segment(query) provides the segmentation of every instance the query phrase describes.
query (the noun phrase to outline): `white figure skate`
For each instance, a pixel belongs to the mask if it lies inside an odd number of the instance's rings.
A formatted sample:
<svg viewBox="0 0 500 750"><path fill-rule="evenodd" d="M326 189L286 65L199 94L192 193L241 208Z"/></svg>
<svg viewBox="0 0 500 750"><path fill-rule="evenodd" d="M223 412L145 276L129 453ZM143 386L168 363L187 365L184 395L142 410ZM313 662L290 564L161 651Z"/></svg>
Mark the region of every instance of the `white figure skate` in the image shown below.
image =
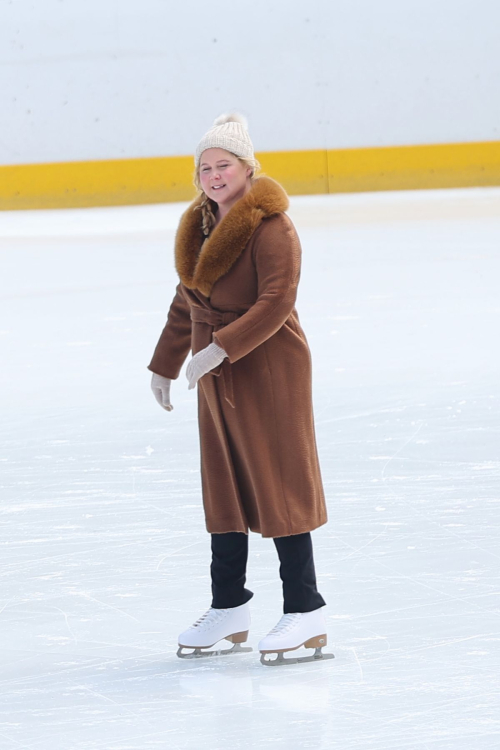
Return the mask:
<svg viewBox="0 0 500 750"><path fill-rule="evenodd" d="M249 652L253 649L249 647L242 647L241 644L247 641L250 621L249 603L234 608L222 609L211 608L189 628L179 635L177 656L181 658L198 658L210 656ZM207 650L223 638L235 644L230 649L212 650ZM185 654L182 649L195 649Z"/></svg>
<svg viewBox="0 0 500 750"><path fill-rule="evenodd" d="M258 647L261 654L261 664L272 666L330 659L334 658L334 654L322 654L322 648L327 644L326 625L324 615L320 608L311 612L284 614L278 623L265 638L260 641ZM309 648L315 648L315 653L309 656L292 658L285 658L283 653L300 648L302 646ZM269 654L278 654L274 660L265 657Z"/></svg>

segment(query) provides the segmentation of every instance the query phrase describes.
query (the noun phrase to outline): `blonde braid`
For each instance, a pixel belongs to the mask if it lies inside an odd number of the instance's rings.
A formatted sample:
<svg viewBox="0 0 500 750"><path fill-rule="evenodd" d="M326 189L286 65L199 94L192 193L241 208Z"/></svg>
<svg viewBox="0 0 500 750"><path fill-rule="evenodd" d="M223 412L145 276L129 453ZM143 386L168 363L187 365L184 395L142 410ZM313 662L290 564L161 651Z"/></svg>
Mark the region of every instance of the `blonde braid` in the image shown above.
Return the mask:
<svg viewBox="0 0 500 750"><path fill-rule="evenodd" d="M215 223L215 216L213 210L213 202L207 195L203 193L204 197L199 205L195 207L195 210L200 210L202 215L202 231L206 238L209 235L211 230Z"/></svg>

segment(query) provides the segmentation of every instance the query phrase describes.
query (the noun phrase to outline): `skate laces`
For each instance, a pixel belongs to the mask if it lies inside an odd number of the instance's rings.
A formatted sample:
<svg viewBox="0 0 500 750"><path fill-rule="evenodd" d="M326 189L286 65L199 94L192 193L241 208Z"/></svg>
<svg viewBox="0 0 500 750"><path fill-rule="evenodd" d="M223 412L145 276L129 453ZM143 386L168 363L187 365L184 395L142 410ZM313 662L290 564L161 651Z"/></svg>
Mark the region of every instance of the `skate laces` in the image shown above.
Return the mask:
<svg viewBox="0 0 500 750"><path fill-rule="evenodd" d="M200 626L209 624L214 623L221 619L223 615L226 611L225 609L219 609L211 608L205 612L191 627L195 628Z"/></svg>
<svg viewBox="0 0 500 750"><path fill-rule="evenodd" d="M275 635L280 635L291 630L296 624L299 620L301 616L301 613L287 613L282 616L280 620L274 628L269 632L268 636Z"/></svg>

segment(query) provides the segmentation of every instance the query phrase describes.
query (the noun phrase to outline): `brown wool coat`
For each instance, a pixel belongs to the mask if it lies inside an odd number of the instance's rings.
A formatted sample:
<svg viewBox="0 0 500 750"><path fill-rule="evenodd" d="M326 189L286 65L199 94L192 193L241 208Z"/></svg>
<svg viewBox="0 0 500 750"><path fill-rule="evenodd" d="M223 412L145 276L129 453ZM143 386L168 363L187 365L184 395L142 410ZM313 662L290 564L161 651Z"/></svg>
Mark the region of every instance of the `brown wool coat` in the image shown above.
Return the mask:
<svg viewBox="0 0 500 750"><path fill-rule="evenodd" d="M255 531L268 538L309 532L327 521L327 515L316 444L312 404L310 351L294 305L299 280L301 248L294 226L286 213L289 198L279 184L268 177L259 177L204 241L201 229L201 212L193 209L201 199L195 200L182 216L176 236L175 261L180 280L149 370L175 380L191 348L193 355L214 341L229 354L222 364L198 380L198 408L203 499L207 531L215 533Z"/></svg>

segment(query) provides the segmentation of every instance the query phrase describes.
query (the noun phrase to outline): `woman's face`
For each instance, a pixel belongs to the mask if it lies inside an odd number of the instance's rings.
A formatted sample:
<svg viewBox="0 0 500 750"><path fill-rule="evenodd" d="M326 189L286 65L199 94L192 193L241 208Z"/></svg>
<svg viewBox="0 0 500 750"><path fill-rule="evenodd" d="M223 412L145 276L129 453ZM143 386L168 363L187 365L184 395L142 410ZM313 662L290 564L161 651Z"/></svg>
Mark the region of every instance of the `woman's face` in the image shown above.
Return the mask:
<svg viewBox="0 0 500 750"><path fill-rule="evenodd" d="M221 207L229 208L247 192L251 185L251 179L252 170L240 161L236 156L221 148L209 148L203 152L200 159L199 172L200 182L204 192Z"/></svg>

